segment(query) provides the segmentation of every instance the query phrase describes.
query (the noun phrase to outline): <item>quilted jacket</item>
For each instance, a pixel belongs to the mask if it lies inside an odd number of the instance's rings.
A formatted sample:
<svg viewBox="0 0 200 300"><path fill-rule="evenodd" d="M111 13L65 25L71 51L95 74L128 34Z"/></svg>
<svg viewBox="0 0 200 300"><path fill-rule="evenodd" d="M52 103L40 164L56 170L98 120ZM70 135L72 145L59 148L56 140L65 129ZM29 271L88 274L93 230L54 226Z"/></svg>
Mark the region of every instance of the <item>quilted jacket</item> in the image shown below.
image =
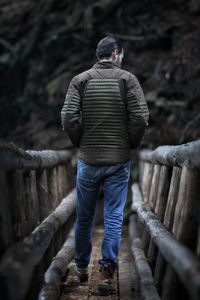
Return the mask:
<svg viewBox="0 0 200 300"><path fill-rule="evenodd" d="M70 82L63 107L61 113L62 128L68 135L75 146L78 147L78 158L92 165L99 166L123 163L129 160L131 156L131 149L138 147L145 132L145 128L148 124L149 112L142 89L135 75L118 67L116 64L110 61L100 61L94 64L92 68L74 77Z"/></svg>

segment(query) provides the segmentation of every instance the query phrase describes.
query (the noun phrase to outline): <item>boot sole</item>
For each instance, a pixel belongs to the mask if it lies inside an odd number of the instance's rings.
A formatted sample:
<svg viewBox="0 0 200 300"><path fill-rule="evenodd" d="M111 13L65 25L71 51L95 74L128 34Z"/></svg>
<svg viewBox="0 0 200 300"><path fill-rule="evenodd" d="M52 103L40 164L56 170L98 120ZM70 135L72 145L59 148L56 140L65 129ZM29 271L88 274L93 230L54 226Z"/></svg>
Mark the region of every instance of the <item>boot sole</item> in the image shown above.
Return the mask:
<svg viewBox="0 0 200 300"><path fill-rule="evenodd" d="M115 294L116 292L115 288L111 285L109 284L99 283L97 286L98 290L100 295L104 295Z"/></svg>

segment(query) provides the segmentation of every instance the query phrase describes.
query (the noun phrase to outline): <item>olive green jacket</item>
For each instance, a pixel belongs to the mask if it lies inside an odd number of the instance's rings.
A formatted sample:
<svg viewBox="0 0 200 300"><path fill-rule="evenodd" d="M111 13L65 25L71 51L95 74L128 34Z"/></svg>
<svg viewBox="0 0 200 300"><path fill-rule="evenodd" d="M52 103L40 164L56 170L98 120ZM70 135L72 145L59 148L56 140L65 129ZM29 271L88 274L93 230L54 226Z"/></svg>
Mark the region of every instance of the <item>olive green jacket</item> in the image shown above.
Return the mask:
<svg viewBox="0 0 200 300"><path fill-rule="evenodd" d="M62 126L64 131L68 134L73 144L79 148L78 153L78 158L83 160L90 164L98 166L109 165L126 162L131 158L131 149L138 147L145 132L145 128L148 124L149 113L145 98L141 87L136 77L129 72L121 69L114 63L110 61L99 61L90 69L74 77L70 82L63 107L61 113Z"/></svg>

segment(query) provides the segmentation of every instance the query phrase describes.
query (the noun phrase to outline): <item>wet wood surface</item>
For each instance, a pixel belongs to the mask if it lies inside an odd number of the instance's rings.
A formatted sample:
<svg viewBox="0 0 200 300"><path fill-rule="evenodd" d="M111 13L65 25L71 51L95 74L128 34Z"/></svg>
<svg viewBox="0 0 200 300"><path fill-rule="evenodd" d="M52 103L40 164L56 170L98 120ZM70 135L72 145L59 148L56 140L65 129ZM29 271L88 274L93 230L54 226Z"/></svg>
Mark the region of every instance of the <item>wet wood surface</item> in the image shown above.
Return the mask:
<svg viewBox="0 0 200 300"><path fill-rule="evenodd" d="M110 300L130 300L128 299L136 300L140 300L138 284L136 270L133 259L131 254L131 250L127 232L127 228L124 227L121 241L119 257L118 258L118 267L115 273L114 278L114 285L117 291L112 294L105 296L100 295L98 291L97 286L99 275L99 266L98 261L101 257L101 245L103 238L103 229L99 226L94 230L93 241L93 247L92 254L89 267L89 281L85 283L80 283L75 273L74 269L75 265L74 261L71 262L68 267L68 272L64 278L62 284L61 292L59 300L75 300L79 299L84 300L88 299L91 300L101 300L105 299Z"/></svg>

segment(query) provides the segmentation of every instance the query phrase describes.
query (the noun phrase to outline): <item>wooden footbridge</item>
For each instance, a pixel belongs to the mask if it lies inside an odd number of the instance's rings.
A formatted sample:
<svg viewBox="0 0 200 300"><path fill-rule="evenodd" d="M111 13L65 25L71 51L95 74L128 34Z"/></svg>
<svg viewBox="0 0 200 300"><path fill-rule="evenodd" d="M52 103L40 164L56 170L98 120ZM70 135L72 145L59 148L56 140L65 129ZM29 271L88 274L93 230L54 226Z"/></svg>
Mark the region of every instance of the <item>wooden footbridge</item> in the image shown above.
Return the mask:
<svg viewBox="0 0 200 300"><path fill-rule="evenodd" d="M132 203L128 226L124 226L123 231L117 271L115 277L116 293L105 297L98 294L96 287L98 276L98 260L100 256L101 242L103 235L103 228L97 221L94 230L92 259L89 268L89 282L80 284L77 279L74 272L74 237L73 226L75 219L76 193L75 189L76 167L76 152L72 150L54 150L35 151L18 149L14 144L0 143L0 150L0 263L0 300L41 300L90 299L155 300L159 299L168 300L200 300L200 139L193 142L177 146L162 146L152 151L148 150L139 151L139 183L132 183Z"/></svg>

